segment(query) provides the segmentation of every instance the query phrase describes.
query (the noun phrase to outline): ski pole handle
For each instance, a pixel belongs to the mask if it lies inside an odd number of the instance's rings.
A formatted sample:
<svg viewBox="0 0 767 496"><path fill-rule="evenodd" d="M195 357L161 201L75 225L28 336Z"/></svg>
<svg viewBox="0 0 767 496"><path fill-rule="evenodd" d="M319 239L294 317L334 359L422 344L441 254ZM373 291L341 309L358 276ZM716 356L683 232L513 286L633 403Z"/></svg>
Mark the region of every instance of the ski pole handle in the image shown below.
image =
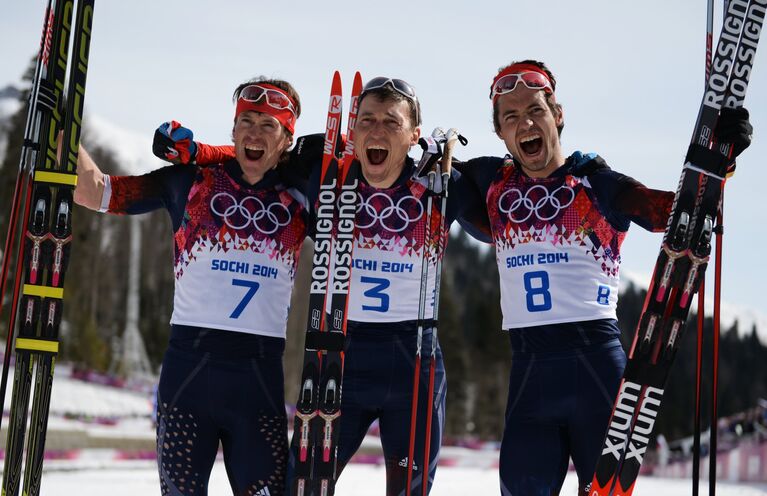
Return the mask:
<svg viewBox="0 0 767 496"><path fill-rule="evenodd" d="M461 144L465 146L469 141L454 128L451 128L444 134L445 142L442 159L441 173L444 181L450 176L452 164L453 150L456 143L460 141Z"/></svg>
<svg viewBox="0 0 767 496"><path fill-rule="evenodd" d="M422 149L422 156L416 167L415 177L421 177L433 171L433 167L442 155L442 147L440 142L433 137L429 136L430 137L421 137L418 142L419 145Z"/></svg>

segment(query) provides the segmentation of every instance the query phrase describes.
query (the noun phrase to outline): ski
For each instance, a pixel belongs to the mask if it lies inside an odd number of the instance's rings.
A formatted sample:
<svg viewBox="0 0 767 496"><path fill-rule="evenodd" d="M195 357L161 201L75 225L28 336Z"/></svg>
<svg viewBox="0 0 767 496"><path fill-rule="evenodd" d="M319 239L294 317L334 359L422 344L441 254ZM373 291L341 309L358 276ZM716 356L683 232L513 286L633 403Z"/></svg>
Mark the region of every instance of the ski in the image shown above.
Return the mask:
<svg viewBox="0 0 767 496"><path fill-rule="evenodd" d="M294 477L291 483L291 495L306 496L317 494L333 494L336 474L337 428L340 415L340 396L343 366L343 354L346 326L346 308L350 277L358 166L353 160L353 129L356 121L357 101L362 86L360 73L355 74L346 146L341 150L340 130L342 107L341 75L336 71L333 77L326 127L317 209L303 369L294 423L293 445L294 465ZM326 319L328 296L332 315L330 325Z"/></svg>
<svg viewBox="0 0 767 496"><path fill-rule="evenodd" d="M326 323L324 311L330 274L330 263L332 252L332 236L338 174L338 164L336 156L336 146L339 140L342 103L342 92L340 74L336 70L332 80L323 151L322 166L317 208L309 300L308 317L302 375L294 422L293 440L294 450L294 478L292 482L292 494L296 496L307 496L311 495L312 468L315 454L316 434L313 428L317 426L314 420L318 413L319 385L324 334Z"/></svg>
<svg viewBox="0 0 767 496"><path fill-rule="evenodd" d="M714 221L720 206L723 185L730 160L730 144L714 144L713 132L722 106L733 108L742 106L767 6L767 0L732 0L726 12L709 79L705 91L661 248L631 349L589 492L590 496L626 496L632 494L659 409L667 379L678 348L690 304L703 279L710 252Z"/></svg>
<svg viewBox="0 0 767 496"><path fill-rule="evenodd" d="M335 218L335 234L333 240L333 263L329 320L330 324L329 337L332 342L339 345L325 351L322 361L322 372L319 387L319 412L316 421L320 424L322 456L315 462L315 477L317 481L319 496L329 496L334 494L337 475L337 458L344 358L344 345L347 327L348 298L350 289L356 213L358 200L357 186L359 181L360 165L354 158L354 128L356 123L358 108L358 101L362 88L361 74L357 72L354 77L347 126L346 144L343 151Z"/></svg>
<svg viewBox="0 0 767 496"><path fill-rule="evenodd" d="M16 240L19 218L25 218L24 213L19 214L19 208L28 209L28 201L21 203L28 189L28 171L33 169L34 155L39 149L39 119L42 112L38 112L38 99L43 71L48 70L48 64L54 20L53 1L49 0L45 13L39 54L36 61L35 70L30 89L26 121L17 177L13 194L2 264L0 271L0 316L5 298L12 253L18 252ZM0 387L0 400L4 412L8 376L10 365L11 352L13 345L14 332L7 332L7 336ZM21 277L18 271L14 279L16 283L14 290L13 307L16 308ZM8 329L13 330L15 325L11 319ZM22 265L19 260L17 267Z"/></svg>
<svg viewBox="0 0 767 496"><path fill-rule="evenodd" d="M22 313L15 345L16 363L3 477L3 494L16 495L19 490L25 436L27 444L23 494L39 495L55 360L58 350L58 337L64 294L63 288L71 241L71 214L83 110L94 0L78 0L76 10L74 0L56 0L49 13L44 44L40 56L43 62L34 110L36 122L31 142L24 142L31 151L33 168L27 168L30 174L26 203L21 215L29 214L21 231L25 233L24 247L17 257L17 279L10 319L9 333L13 332L17 311ZM35 379L29 431L27 436L27 415L33 375ZM73 14L74 19L73 62L68 60ZM63 124L62 158L57 158L58 137ZM24 283L19 303L18 283L23 273ZM69 66L69 87L65 95L64 88Z"/></svg>

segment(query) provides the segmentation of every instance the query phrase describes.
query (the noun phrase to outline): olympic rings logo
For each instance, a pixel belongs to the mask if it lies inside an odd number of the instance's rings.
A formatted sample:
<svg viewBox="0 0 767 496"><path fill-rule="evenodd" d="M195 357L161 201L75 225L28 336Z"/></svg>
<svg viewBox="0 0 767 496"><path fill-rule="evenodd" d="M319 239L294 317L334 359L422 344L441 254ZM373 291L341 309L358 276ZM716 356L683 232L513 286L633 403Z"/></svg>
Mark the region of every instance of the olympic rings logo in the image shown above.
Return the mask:
<svg viewBox="0 0 767 496"><path fill-rule="evenodd" d="M526 222L533 214L541 221L549 221L555 218L564 209L573 203L575 196L574 190L567 185L563 185L551 192L544 186L539 184L530 188L523 194L521 190L513 188L507 190L498 198L498 207L501 212L507 215L510 220L516 223ZM536 190L542 190L540 198L534 200Z"/></svg>
<svg viewBox="0 0 767 496"><path fill-rule="evenodd" d="M357 216L357 227L363 229L372 227L377 221L385 230L395 233L401 232L408 228L411 224L418 221L423 214L424 208L420 200L411 195L405 196L399 199L395 204L393 199L387 194L380 192L376 192L365 200L360 194L357 209L357 214L363 213L362 217L369 217L369 220L364 219L360 220L360 215ZM384 208L378 213L375 208L371 203L373 199L379 197L383 199ZM414 209L411 207L418 207Z"/></svg>
<svg viewBox="0 0 767 496"><path fill-rule="evenodd" d="M281 203L275 202L266 207L261 200L253 196L246 196L238 202L232 194L222 192L213 196L210 202L211 211L222 218L226 224L233 229L238 230L246 228L251 223L260 232L267 235L273 234L281 227L288 225L292 219L290 211Z"/></svg>

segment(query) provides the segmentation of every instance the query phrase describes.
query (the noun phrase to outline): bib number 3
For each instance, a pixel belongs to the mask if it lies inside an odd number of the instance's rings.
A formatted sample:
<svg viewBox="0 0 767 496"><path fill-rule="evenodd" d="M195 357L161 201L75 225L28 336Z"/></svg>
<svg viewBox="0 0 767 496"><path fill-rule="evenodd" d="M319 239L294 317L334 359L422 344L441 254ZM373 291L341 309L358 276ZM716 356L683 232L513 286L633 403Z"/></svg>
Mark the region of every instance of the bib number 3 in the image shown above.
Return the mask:
<svg viewBox="0 0 767 496"><path fill-rule="evenodd" d="M364 276L361 276L361 284L369 284L373 286L366 290L365 290L363 294L367 298L377 301L377 304L371 305L362 305L362 311L387 312L389 309L389 304L390 300L389 295L384 291L390 287L390 282L388 279Z"/></svg>

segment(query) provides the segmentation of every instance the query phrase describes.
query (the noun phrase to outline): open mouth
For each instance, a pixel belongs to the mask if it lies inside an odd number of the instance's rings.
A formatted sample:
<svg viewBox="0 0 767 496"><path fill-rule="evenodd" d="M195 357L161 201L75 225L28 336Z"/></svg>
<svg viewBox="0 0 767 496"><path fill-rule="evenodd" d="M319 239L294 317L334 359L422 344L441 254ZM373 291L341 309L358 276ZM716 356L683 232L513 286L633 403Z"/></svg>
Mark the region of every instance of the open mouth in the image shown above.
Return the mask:
<svg viewBox="0 0 767 496"><path fill-rule="evenodd" d="M541 150L543 146L543 140L541 136L536 134L525 137L520 142L520 147L523 152L527 155L534 155L538 154Z"/></svg>
<svg viewBox="0 0 767 496"><path fill-rule="evenodd" d="M248 160L256 161L261 159L266 151L260 148L245 146L245 154Z"/></svg>
<svg viewBox="0 0 767 496"><path fill-rule="evenodd" d="M369 162L373 165L379 165L383 163L386 159L388 155L388 150L381 147L374 146L366 149L366 155Z"/></svg>

